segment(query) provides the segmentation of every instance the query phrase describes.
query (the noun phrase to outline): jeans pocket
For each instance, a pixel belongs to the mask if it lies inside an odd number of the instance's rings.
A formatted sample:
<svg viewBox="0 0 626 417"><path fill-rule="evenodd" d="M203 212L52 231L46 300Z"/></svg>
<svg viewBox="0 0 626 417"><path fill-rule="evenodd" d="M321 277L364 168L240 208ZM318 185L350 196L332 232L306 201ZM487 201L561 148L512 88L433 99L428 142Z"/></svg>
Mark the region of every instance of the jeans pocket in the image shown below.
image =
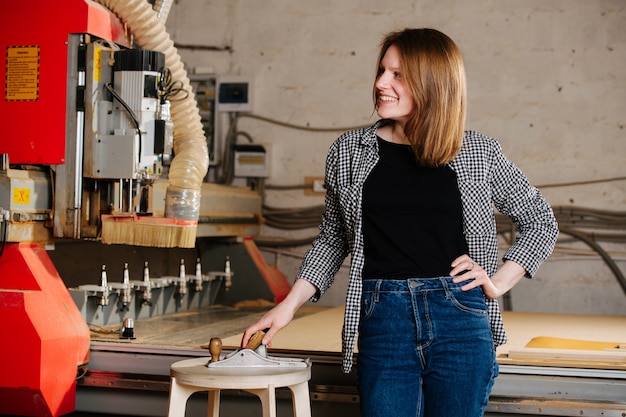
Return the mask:
<svg viewBox="0 0 626 417"><path fill-rule="evenodd" d="M376 303L375 296L375 291L364 291L362 295L361 306L361 320L364 321L370 318L374 310L375 304Z"/></svg>
<svg viewBox="0 0 626 417"><path fill-rule="evenodd" d="M480 287L478 287L467 291L463 291L459 289L452 291L448 294L448 298L457 309L466 312L482 316L486 316L488 313L488 308L483 291Z"/></svg>

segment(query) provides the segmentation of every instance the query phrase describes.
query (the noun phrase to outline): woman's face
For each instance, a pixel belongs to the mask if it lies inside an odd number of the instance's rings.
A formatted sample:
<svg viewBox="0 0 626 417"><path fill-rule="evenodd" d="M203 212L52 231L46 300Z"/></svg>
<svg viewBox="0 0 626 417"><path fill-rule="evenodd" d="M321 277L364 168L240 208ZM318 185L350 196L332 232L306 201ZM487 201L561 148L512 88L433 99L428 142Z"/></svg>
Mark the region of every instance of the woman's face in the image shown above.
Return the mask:
<svg viewBox="0 0 626 417"><path fill-rule="evenodd" d="M375 87L377 91L377 112L380 118L390 119L402 122L407 122L409 115L415 110L415 103L408 89L406 88L404 74L401 73L401 67L400 54L396 45L391 45L385 53L381 62L380 74L375 83Z"/></svg>

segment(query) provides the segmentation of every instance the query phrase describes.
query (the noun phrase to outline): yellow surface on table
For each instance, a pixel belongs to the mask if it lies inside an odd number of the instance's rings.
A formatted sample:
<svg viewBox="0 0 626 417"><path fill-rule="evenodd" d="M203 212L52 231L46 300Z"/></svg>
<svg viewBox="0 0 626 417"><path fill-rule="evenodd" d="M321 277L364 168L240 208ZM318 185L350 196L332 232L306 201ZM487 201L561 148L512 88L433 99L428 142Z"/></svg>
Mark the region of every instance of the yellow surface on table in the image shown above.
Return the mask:
<svg viewBox="0 0 626 417"><path fill-rule="evenodd" d="M574 339L584 341L616 343L626 343L626 316L581 315L563 314L516 312L506 312L502 314L509 341L498 349L498 353L506 353L509 349L525 347L533 338L544 336L553 338Z"/></svg>
<svg viewBox="0 0 626 417"><path fill-rule="evenodd" d="M341 335L345 308L342 306L326 309L319 311L294 320L277 334L272 341L271 349L320 352L341 353ZM227 349L239 347L243 334L239 334L222 340L223 347Z"/></svg>
<svg viewBox="0 0 626 417"><path fill-rule="evenodd" d="M613 369L626 370L626 316L609 316L508 312L503 312L503 318L509 339L508 343L498 348L498 361L502 364L569 367L595 369Z"/></svg>

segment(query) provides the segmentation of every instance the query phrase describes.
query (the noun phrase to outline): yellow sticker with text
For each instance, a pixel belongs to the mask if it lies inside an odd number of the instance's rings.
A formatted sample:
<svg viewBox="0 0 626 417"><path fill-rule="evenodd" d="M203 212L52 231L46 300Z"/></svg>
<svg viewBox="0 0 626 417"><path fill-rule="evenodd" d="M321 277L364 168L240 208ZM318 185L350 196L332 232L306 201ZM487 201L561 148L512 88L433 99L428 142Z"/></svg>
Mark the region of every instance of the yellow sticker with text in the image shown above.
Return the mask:
<svg viewBox="0 0 626 417"><path fill-rule="evenodd" d="M39 66L40 50L39 46L10 46L6 48L5 101L36 101L39 97Z"/></svg>

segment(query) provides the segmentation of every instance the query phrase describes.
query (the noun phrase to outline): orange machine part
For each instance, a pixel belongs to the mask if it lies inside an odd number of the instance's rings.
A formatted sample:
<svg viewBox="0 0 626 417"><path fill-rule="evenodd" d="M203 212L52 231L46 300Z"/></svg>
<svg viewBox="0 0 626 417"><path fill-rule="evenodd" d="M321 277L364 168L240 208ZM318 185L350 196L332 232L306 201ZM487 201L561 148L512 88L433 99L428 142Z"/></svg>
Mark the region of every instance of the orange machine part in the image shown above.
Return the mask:
<svg viewBox="0 0 626 417"><path fill-rule="evenodd" d="M248 253L254 262L264 279L267 285L274 296L275 303L279 303L286 297L290 290L291 286L285 275L276 267L268 265L252 238L245 238L243 242Z"/></svg>
<svg viewBox="0 0 626 417"><path fill-rule="evenodd" d="M0 259L0 331L3 341L0 346L0 414L31 416L59 416L74 411L75 407L77 370L79 366L88 363L90 336L89 329L45 250L36 244L8 243Z"/></svg>

